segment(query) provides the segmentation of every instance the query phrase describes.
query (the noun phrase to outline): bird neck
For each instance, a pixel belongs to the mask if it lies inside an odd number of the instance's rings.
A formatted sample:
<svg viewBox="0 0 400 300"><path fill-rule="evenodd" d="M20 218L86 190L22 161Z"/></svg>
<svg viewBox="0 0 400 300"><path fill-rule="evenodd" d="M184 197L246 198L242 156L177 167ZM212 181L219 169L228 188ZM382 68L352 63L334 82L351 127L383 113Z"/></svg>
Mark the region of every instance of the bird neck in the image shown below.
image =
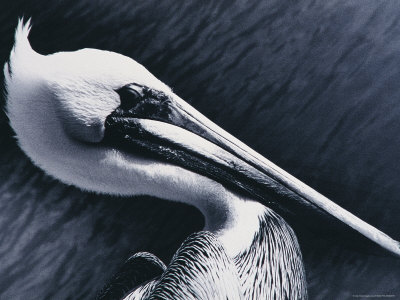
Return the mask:
<svg viewBox="0 0 400 300"><path fill-rule="evenodd" d="M236 266L245 299L307 299L307 294L305 273L300 248L296 237L291 227L275 212L259 203L229 191L221 193L217 193L207 201L196 201L196 205L205 216L205 230L212 232L217 237Z"/></svg>
<svg viewBox="0 0 400 300"><path fill-rule="evenodd" d="M277 214L269 208L265 208L263 214L258 218L259 228L253 236L253 240L247 249L235 256L234 261L237 268L245 299L307 299L307 288L305 272L300 247L294 232L290 226Z"/></svg>
<svg viewBox="0 0 400 300"><path fill-rule="evenodd" d="M226 249L227 253L230 257L234 257L238 254L247 249L251 244L255 235L259 229L259 218L265 213L265 207L259 203L227 190L222 193L219 193L208 199L196 202L196 206L203 214L205 218L205 225L204 230L209 231L216 235Z"/></svg>

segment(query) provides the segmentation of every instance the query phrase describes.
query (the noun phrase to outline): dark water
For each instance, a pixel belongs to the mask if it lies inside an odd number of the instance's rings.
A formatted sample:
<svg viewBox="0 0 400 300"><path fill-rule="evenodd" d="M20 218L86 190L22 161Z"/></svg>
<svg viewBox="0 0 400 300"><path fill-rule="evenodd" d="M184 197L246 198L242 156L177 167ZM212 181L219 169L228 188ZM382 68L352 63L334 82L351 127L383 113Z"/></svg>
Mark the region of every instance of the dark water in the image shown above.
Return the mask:
<svg viewBox="0 0 400 300"><path fill-rule="evenodd" d="M18 16L33 16L32 45L38 52L45 53L91 47L115 51L132 57L143 64L160 79L174 88L175 92L217 123L282 167L346 208L395 238L400 240L400 136L400 3L395 1L256 1L252 4L242 1L84 1L2 1L0 5L0 65L4 63L9 53ZM202 217L194 208L143 197L138 199L120 199L86 194L48 178L30 163L13 140L4 113L0 113L0 299L87 299L93 296L119 265L131 254L140 250L152 251L166 261L189 232L197 230L202 227ZM311 299L350 299L354 295L395 295L394 299L400 298L400 259L389 257L377 257L333 243L322 237L317 240L304 238L300 240L304 255Z"/></svg>

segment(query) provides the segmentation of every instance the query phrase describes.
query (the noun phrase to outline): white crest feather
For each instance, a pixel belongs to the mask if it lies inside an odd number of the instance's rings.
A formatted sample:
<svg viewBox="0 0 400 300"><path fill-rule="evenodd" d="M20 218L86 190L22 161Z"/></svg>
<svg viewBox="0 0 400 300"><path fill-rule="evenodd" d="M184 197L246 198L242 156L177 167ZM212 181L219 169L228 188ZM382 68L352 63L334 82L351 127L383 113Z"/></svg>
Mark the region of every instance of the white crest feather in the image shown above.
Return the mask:
<svg viewBox="0 0 400 300"><path fill-rule="evenodd" d="M15 56L20 54L25 53L28 51L33 51L29 42L28 38L31 28L31 19L28 19L25 23L23 18L20 18L15 32L15 40L13 48L10 55L10 60L11 64L14 60Z"/></svg>

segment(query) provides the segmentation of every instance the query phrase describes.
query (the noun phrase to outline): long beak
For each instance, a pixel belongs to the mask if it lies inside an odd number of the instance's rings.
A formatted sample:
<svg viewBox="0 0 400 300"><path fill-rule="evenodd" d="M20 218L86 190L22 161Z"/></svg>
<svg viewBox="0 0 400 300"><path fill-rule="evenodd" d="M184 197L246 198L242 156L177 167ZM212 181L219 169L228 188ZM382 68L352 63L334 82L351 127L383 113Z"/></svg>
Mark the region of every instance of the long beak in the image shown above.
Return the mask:
<svg viewBox="0 0 400 300"><path fill-rule="evenodd" d="M209 177L237 191L249 194L265 205L275 210L285 217L300 216L302 221L312 232L323 227L329 235L346 232L350 233L351 237L361 235L392 253L400 256L400 243L394 240L376 228L363 221L274 164L258 153L219 127L178 97L174 95L170 96L133 84L118 90L121 98L121 106L114 111L106 120L104 141L113 145L118 144L128 151L139 151L181 166L190 170ZM321 227L320 222L325 224Z"/></svg>

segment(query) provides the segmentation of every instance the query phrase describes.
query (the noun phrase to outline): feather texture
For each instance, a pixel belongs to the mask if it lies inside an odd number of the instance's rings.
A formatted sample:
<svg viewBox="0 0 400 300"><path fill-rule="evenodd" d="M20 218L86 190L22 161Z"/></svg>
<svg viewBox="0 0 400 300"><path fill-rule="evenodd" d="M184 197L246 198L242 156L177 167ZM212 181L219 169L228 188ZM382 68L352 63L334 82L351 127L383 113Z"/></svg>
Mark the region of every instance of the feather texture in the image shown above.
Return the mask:
<svg viewBox="0 0 400 300"><path fill-rule="evenodd" d="M204 231L193 234L187 238L172 259L168 267L161 276L137 286L124 300L155 299L176 299L180 300L191 299L243 299L248 300L269 299L308 299L305 273L303 265L301 251L294 232L286 222L272 210L265 208L264 212L259 218L259 229L255 232L253 241L240 253L232 258L227 253L220 241L213 233ZM141 269L124 274L135 274ZM111 300L120 298L100 298ZM129 278L121 281L129 281ZM133 268L138 267L131 264Z"/></svg>

